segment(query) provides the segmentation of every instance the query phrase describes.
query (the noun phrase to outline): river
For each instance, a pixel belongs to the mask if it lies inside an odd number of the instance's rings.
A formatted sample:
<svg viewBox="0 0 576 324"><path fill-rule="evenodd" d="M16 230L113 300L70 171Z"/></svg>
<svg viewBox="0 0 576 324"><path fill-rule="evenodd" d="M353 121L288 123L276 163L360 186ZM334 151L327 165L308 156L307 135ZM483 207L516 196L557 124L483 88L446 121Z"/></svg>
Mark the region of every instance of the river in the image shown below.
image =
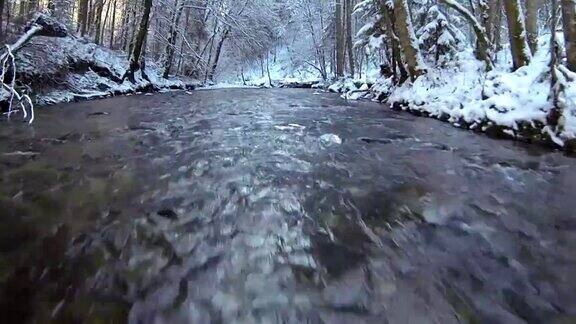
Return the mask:
<svg viewBox="0 0 576 324"><path fill-rule="evenodd" d="M576 160L558 152L517 142L497 140L453 127L446 123L393 111L373 102L348 102L333 94L295 89L227 89L129 96L40 108L34 125L3 121L0 125L0 310L7 322L224 323L518 323L529 322L568 323L576 320Z"/></svg>

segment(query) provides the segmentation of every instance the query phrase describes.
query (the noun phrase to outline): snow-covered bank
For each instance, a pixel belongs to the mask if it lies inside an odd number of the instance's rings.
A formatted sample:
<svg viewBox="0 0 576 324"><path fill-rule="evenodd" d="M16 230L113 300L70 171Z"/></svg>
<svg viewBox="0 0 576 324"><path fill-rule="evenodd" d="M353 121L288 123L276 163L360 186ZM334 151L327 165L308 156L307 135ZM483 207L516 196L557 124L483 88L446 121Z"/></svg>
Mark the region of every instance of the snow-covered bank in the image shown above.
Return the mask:
<svg viewBox="0 0 576 324"><path fill-rule="evenodd" d="M381 78L368 88L369 84L361 80L347 80L338 82L330 87L331 91L343 93L343 97L350 99L368 98L388 103L392 108L405 110L416 114L435 118L449 122L455 126L488 133L495 136L549 144L571 151L576 151L576 76L566 80L565 89L560 98L565 107L559 130L555 132L547 124L547 116L552 108L550 72L549 64L550 60L548 37L543 37L538 51L529 65L512 72L509 60L503 51L496 68L486 73L484 64L476 60L471 52L460 53L456 64L449 67L429 68L426 74L413 81L396 87L391 79Z"/></svg>
<svg viewBox="0 0 576 324"><path fill-rule="evenodd" d="M199 82L192 80L162 78L158 66L153 62L147 60L145 72L150 81L145 80L139 71L136 75L136 83L121 80L128 63L126 55L122 52L114 51L79 38L69 37L57 39L53 38L37 37L29 45L16 55L17 73L18 82L23 86L28 87L34 101L37 105L47 105L65 102L89 100L130 93L158 91L164 89L192 89L198 86Z"/></svg>

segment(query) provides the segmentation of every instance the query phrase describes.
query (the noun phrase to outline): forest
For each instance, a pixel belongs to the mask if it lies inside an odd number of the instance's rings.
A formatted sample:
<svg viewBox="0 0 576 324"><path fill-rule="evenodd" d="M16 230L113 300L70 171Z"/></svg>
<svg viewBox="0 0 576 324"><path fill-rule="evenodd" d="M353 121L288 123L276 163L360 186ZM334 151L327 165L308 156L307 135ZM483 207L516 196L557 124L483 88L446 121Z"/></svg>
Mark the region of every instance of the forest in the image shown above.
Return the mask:
<svg viewBox="0 0 576 324"><path fill-rule="evenodd" d="M67 28L65 40L39 42L38 48L29 47L29 54L15 55L21 70L15 80L18 85L30 88L41 104L71 101L106 87L106 93L125 92L132 86L121 84L127 79L133 84L137 83L134 72L145 81L165 86L178 80L199 85L218 84L239 84L264 87L279 86L314 85L345 93L349 99L369 98L387 102L394 107L446 120L459 126L537 142L546 142L571 150L574 146L574 86L576 63L575 17L573 1L503 1L475 0L465 1L421 0L398 1L296 0L197 1L191 0L138 1L124 0L83 0L15 1L1 2L1 36L6 44L14 43L29 27L35 16L42 12ZM97 72L98 76L115 81L111 84L84 77L87 68ZM47 54L41 51L50 51L50 62L41 62ZM64 74L74 72L74 80ZM442 80L441 75L451 75Z"/></svg>
<svg viewBox="0 0 576 324"><path fill-rule="evenodd" d="M576 323L576 199L576 0L0 0L0 314L9 323Z"/></svg>

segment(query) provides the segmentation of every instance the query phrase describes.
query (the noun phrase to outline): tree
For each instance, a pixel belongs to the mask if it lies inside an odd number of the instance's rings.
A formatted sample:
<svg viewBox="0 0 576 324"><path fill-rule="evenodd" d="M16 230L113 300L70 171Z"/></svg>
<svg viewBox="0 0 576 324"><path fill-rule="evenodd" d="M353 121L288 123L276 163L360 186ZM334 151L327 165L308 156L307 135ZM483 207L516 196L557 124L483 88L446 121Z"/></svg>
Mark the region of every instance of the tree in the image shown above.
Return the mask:
<svg viewBox="0 0 576 324"><path fill-rule="evenodd" d="M94 42L99 45L101 40L102 22L102 16L104 5L104 0L96 0L94 4L95 8L94 9L95 21L94 19L95 27L95 38Z"/></svg>
<svg viewBox="0 0 576 324"><path fill-rule="evenodd" d="M434 57L434 63L443 65L452 59L460 48L460 45L464 43L465 37L459 29L450 22L445 14L440 9L437 5L433 5L426 13L424 19L424 25L418 31L420 46L424 52Z"/></svg>
<svg viewBox="0 0 576 324"><path fill-rule="evenodd" d="M536 53L538 46L538 18L539 0L525 0L526 16L526 25L527 39L532 55Z"/></svg>
<svg viewBox="0 0 576 324"><path fill-rule="evenodd" d="M180 0L176 0L174 9L172 22L170 26L170 32L169 30L168 41L165 50L163 77L166 78L169 76L172 66L173 58L176 48L176 40L178 29L183 11L184 7L184 3Z"/></svg>
<svg viewBox="0 0 576 324"><path fill-rule="evenodd" d="M491 58L490 51L491 47L486 30L477 20L471 12L459 3L454 0L442 0L442 2L462 15L469 23L472 27L475 34L477 40L476 44L477 44L475 52L476 58L480 60L485 61L488 69L492 69L493 65Z"/></svg>
<svg viewBox="0 0 576 324"><path fill-rule="evenodd" d="M337 77L344 77L345 53L343 25L343 5L342 0L335 0L335 17L334 21L335 27L335 43L336 69L335 73Z"/></svg>
<svg viewBox="0 0 576 324"><path fill-rule="evenodd" d="M507 20L509 37L514 70L527 65L530 63L531 56L526 37L526 30L521 6L520 5L519 0L503 0Z"/></svg>
<svg viewBox="0 0 576 324"><path fill-rule="evenodd" d="M78 31L82 37L86 34L87 30L88 16L88 12L89 0L80 0L79 2L79 6L77 16L78 24L78 28L77 33Z"/></svg>
<svg viewBox="0 0 576 324"><path fill-rule="evenodd" d="M394 8L388 3L382 3L380 7L380 12L384 20L386 32L389 40L389 46L391 53L391 68L394 75L395 81L401 83L405 81L409 78L408 72L405 67L402 58L402 49L400 45L399 38L397 34L394 22Z"/></svg>
<svg viewBox="0 0 576 324"><path fill-rule="evenodd" d="M112 17L111 24L110 36L109 43L109 47L112 48L114 47L114 43L115 29L116 22L117 4L117 0L114 0L112 5L113 7Z"/></svg>
<svg viewBox="0 0 576 324"><path fill-rule="evenodd" d="M568 68L572 71L576 73L576 0L561 0L562 15L564 35L566 51L567 63Z"/></svg>
<svg viewBox="0 0 576 324"><path fill-rule="evenodd" d="M151 10L152 8L152 0L143 0L143 13L140 22L139 28L135 37L133 44L129 62L129 66L122 79L125 80L127 77L131 82L135 83L134 75L141 67L140 61L143 51L143 49L148 31Z"/></svg>
<svg viewBox="0 0 576 324"><path fill-rule="evenodd" d="M344 0L344 6L345 10L344 11L345 31L347 52L348 56L349 68L350 75L353 77L355 74L355 65L354 58L353 43L352 32L353 28L352 11L353 11L352 4L352 0Z"/></svg>
<svg viewBox="0 0 576 324"><path fill-rule="evenodd" d="M394 24L399 40L400 46L402 50L410 78L413 80L424 73L424 66L413 27L406 0L394 0L394 11L395 15Z"/></svg>
<svg viewBox="0 0 576 324"><path fill-rule="evenodd" d="M0 0L0 39L2 38L3 34L3 29L2 31L3 23L4 10L5 4L5 0Z"/></svg>

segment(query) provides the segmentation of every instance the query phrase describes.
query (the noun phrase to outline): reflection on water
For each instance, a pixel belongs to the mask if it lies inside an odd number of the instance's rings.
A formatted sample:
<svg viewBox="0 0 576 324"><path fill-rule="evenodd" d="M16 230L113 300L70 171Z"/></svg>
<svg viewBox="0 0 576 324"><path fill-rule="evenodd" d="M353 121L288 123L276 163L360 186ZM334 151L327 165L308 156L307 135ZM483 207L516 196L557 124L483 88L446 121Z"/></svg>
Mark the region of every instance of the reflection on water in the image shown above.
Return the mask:
<svg viewBox="0 0 576 324"><path fill-rule="evenodd" d="M576 201L572 198L576 184L576 160L532 146L486 138L434 121L388 111L373 103L348 103L334 96L301 90L242 90L238 89L123 97L44 109L33 126L2 122L0 129L0 309L8 322L107 322L166 323L249 322L334 323L367 322L413 323L492 322L571 322L576 320L576 284L570 275L576 270Z"/></svg>

